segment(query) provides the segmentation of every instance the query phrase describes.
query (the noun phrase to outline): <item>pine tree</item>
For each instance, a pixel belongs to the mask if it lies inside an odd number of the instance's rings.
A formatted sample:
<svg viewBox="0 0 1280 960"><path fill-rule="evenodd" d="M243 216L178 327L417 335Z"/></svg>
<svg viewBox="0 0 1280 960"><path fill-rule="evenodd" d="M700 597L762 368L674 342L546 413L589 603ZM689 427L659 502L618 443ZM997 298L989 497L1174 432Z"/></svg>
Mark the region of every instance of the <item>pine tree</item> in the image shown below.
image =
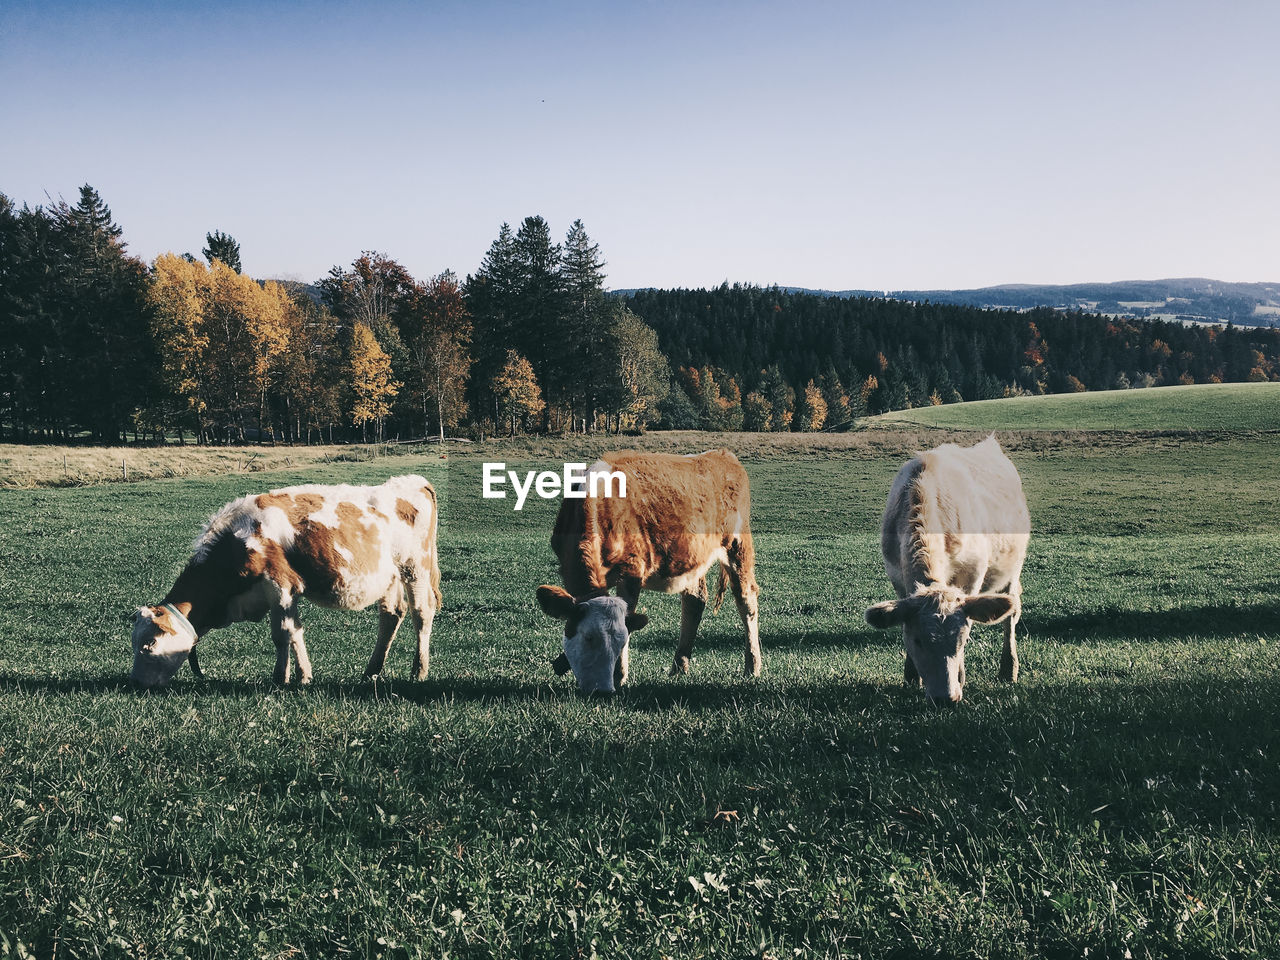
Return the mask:
<svg viewBox="0 0 1280 960"><path fill-rule="evenodd" d="M611 366L609 334L610 324L603 289L605 263L600 254L598 245L591 242L582 222L579 218L572 224L564 243L560 269L560 277L565 300L562 338L568 348L553 374L564 383L567 400L581 411L589 430L594 428L597 408L609 386Z"/></svg>
<svg viewBox="0 0 1280 960"><path fill-rule="evenodd" d="M743 430L753 432L769 431L772 411L772 407L768 400L759 392L753 391L747 394L743 401Z"/></svg>
<svg viewBox="0 0 1280 960"><path fill-rule="evenodd" d="M795 402L795 391L786 381L777 365L772 365L762 372L760 391L769 404L771 412L768 429L777 432L790 431L794 414Z"/></svg>
<svg viewBox="0 0 1280 960"><path fill-rule="evenodd" d="M514 263L517 271L517 285L514 298L514 342L510 345L528 359L541 385L546 389L548 402L558 404L570 391L571 368L568 364L564 325L565 299L560 275L561 247L551 242L549 228L541 216L532 216L525 219L516 234ZM544 407L544 426L550 410Z"/></svg>
<svg viewBox="0 0 1280 960"><path fill-rule="evenodd" d="M242 270L239 244L233 237L221 231L215 231L206 234L206 246L201 252L211 266L215 259L219 260L239 274Z"/></svg>
<svg viewBox="0 0 1280 960"><path fill-rule="evenodd" d="M518 276L515 253L515 240L509 224L502 223L498 237L490 246L476 274L468 277L463 285L465 304L473 323L474 376L471 381L472 409L483 416L491 415L496 429L499 419L496 399L490 389L491 382L505 364L508 346L514 342L513 324L516 311L515 300Z"/></svg>
<svg viewBox="0 0 1280 960"><path fill-rule="evenodd" d="M841 427L852 426L853 412L850 400L833 368L829 365L827 370L818 381L827 410L826 423L828 427Z"/></svg>
<svg viewBox="0 0 1280 960"><path fill-rule="evenodd" d="M141 261L127 254L120 227L114 222L110 209L93 188L85 184L75 207L59 200L49 211L57 255L46 294L50 327L46 341L57 391L53 406L63 431L76 427L88 429L98 442L117 442L133 422L133 411L148 406L157 387L153 373L157 365L145 317L147 270Z"/></svg>

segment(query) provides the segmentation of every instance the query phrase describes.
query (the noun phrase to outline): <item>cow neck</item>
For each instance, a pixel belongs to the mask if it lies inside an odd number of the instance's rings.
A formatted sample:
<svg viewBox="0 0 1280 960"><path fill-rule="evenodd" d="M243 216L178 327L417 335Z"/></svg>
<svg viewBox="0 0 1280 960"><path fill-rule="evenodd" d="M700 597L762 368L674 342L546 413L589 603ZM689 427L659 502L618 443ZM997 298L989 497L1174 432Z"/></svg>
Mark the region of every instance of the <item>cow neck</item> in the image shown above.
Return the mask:
<svg viewBox="0 0 1280 960"><path fill-rule="evenodd" d="M201 570L195 564L190 564L180 575L172 588L161 602L171 604L185 616L200 637L216 626L213 613L213 599L210 594L208 581Z"/></svg>

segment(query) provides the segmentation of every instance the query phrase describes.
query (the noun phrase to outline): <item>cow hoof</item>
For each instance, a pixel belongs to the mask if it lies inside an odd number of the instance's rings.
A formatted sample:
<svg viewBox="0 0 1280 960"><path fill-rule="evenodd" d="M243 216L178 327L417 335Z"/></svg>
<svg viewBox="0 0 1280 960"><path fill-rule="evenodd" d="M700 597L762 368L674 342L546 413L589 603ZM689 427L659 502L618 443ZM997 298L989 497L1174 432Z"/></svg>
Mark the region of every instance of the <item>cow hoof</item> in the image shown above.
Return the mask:
<svg viewBox="0 0 1280 960"><path fill-rule="evenodd" d="M414 679L419 682L425 681L428 676L428 672L425 668L414 672Z"/></svg>
<svg viewBox="0 0 1280 960"><path fill-rule="evenodd" d="M690 671L690 660L686 657L679 657L674 662L669 671L669 676L674 677L683 675L687 675Z"/></svg>
<svg viewBox="0 0 1280 960"><path fill-rule="evenodd" d="M1009 670L1002 668L999 674L999 680L1008 683L1018 683L1018 671L1016 668Z"/></svg>
<svg viewBox="0 0 1280 960"><path fill-rule="evenodd" d="M743 675L749 677L759 677L762 672L762 666L760 662L753 663L749 662L744 665Z"/></svg>
<svg viewBox="0 0 1280 960"><path fill-rule="evenodd" d="M311 684L312 680L312 676L309 674L300 677L297 683L301 686L307 686Z"/></svg>

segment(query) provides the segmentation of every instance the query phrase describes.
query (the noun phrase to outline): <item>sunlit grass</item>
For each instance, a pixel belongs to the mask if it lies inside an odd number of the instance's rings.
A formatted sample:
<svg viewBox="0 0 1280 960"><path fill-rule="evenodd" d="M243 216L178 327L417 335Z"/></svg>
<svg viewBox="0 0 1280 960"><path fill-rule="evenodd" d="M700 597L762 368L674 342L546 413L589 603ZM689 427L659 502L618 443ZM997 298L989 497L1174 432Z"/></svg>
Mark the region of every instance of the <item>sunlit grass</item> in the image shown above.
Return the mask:
<svg viewBox="0 0 1280 960"><path fill-rule="evenodd" d="M1228 430L1280 430L1280 383L1211 384L1012 398L895 411L867 420L868 427L901 424L968 430Z"/></svg>
<svg viewBox="0 0 1280 960"><path fill-rule="evenodd" d="M1014 447L1035 525L1026 574L1022 683L998 685L999 630L975 630L964 704L941 713L901 686L900 638L865 625L862 609L891 595L878 555L878 514L903 453L869 445L769 451L760 437L742 453L753 483L765 677L741 679L741 628L731 604L704 622L690 678L666 678L680 617L677 598L644 594L651 625L635 635L634 685L610 701L583 700L549 670L559 631L533 604L533 587L556 579L548 538L556 503L533 500L522 513L478 496L483 450L278 471L62 490L0 491L0 765L0 943L60 956L981 957L1270 957L1280 937L1276 690L1280 688L1280 444L1270 436L1096 443L1087 437ZM275 689L266 625L239 625L203 640L205 683L184 671L169 691L143 696L128 688L127 613L167 589L204 517L237 494L303 480L368 482L414 470L441 490L444 610L437 619L430 680L407 681L411 651L402 637L377 685L359 679L376 633L376 614L302 609L317 680L313 689ZM513 463L571 454L572 440L504 452ZM699 437L665 438L683 451Z"/></svg>

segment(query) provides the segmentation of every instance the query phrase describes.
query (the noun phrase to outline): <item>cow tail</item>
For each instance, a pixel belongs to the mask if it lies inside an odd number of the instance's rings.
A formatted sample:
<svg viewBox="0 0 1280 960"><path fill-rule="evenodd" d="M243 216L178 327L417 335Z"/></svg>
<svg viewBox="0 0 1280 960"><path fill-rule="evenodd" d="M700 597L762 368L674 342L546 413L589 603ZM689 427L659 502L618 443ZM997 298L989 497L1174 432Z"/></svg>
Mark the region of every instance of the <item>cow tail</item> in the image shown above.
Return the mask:
<svg viewBox="0 0 1280 960"><path fill-rule="evenodd" d="M728 581L728 577L725 563L722 562L718 564L719 570L719 578L714 601L713 614L718 612L720 608L725 594Z"/></svg>
<svg viewBox="0 0 1280 960"><path fill-rule="evenodd" d="M441 575L439 560L438 523L439 517L438 499L433 486L428 483L424 488L424 492L432 502L432 511L429 534L433 546L428 570L430 587L434 598L434 606L437 611L442 608Z"/></svg>

